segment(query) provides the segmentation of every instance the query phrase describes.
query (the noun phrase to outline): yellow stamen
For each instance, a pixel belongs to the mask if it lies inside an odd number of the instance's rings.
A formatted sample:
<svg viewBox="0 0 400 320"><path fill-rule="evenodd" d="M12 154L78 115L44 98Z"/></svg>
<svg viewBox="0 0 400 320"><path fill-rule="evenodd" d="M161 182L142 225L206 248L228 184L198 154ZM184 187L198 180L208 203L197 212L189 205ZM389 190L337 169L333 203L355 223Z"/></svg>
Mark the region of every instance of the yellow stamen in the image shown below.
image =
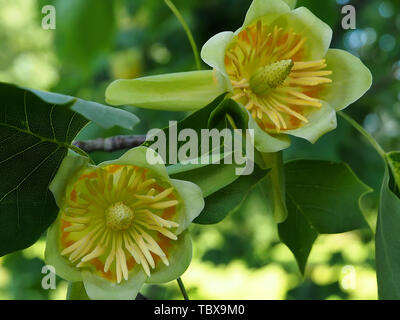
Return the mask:
<svg viewBox="0 0 400 320"><path fill-rule="evenodd" d="M83 262L89 261L102 255L105 251L105 249L99 246L98 245L95 249L81 259L82 263Z"/></svg>
<svg viewBox="0 0 400 320"><path fill-rule="evenodd" d="M312 61L302 62L295 62L292 70L294 71L319 67L325 64L325 59L321 59L323 60Z"/></svg>
<svg viewBox="0 0 400 320"><path fill-rule="evenodd" d="M150 208L157 209L164 209L175 206L179 203L177 200L172 200L170 201L160 202L149 205Z"/></svg>

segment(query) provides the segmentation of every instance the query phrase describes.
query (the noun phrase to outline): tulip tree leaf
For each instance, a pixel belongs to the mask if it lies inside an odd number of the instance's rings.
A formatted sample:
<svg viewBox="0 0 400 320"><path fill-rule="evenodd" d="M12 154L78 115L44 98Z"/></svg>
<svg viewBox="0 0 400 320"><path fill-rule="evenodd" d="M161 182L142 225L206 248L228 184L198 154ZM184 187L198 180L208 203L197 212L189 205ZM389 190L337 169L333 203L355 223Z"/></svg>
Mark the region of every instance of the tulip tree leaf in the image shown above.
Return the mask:
<svg viewBox="0 0 400 320"><path fill-rule="evenodd" d="M332 234L341 233L369 227L360 209L359 202L362 197L372 190L362 182L361 182L347 164L315 160L298 160L285 164L286 186L286 200L288 211L288 216L286 220L278 225L280 239L287 245L294 255L301 271L304 275L306 263L313 245L319 234Z"/></svg>
<svg viewBox="0 0 400 320"><path fill-rule="evenodd" d="M195 131L198 137L201 137L201 131L205 129L211 129L215 128L220 130L224 128L231 128L229 123L227 120L227 114L234 120L236 125L238 125L240 129L246 129L247 117L245 113L240 111L240 106L234 101L230 99L225 99L226 92L215 99L205 107L194 112L184 119L178 122L174 130L175 131L180 132L185 129L191 129ZM169 141L170 131L171 127L167 127L163 129L166 138L167 145ZM188 141L178 141L176 148L178 149ZM149 140L142 144L147 147L150 147L154 142ZM167 155L166 153L167 161L169 158L169 145L166 149ZM199 151L199 156L201 156L200 149Z"/></svg>
<svg viewBox="0 0 400 320"><path fill-rule="evenodd" d="M174 130L179 132L185 129L191 129L196 132L198 137L200 137L202 129L208 128L208 122L211 114L220 104L224 102L225 93L215 99L209 104L203 108L196 111L192 113L184 119L178 122ZM170 135L170 127L165 127L163 131L166 137L166 141L168 145ZM149 147L155 142L148 140L142 145ZM177 145L177 149L178 149L185 144L185 141L178 141ZM167 153L166 156L168 161L169 157L169 144L166 149Z"/></svg>
<svg viewBox="0 0 400 320"><path fill-rule="evenodd" d="M227 115L234 123L236 128L243 129L247 128L248 119L248 115L240 105L231 99L226 99L215 108L211 113L208 122L208 128L217 128L222 126L227 128ZM225 124L225 126L222 125Z"/></svg>
<svg viewBox="0 0 400 320"><path fill-rule="evenodd" d="M231 154L223 154L225 141L221 140L219 145L221 153L216 154L214 158L208 158L209 154L201 154L201 149L198 150L198 164L184 164L180 163L169 165L167 169L170 176L175 179L190 181L196 184L202 189L206 203L206 207L203 212L194 222L205 224L210 224L219 222L230 212L237 208L246 197L250 189L262 179L267 174L268 170L255 170L250 176L239 176L237 170L246 166L224 161L229 156L235 157ZM242 112L241 107L234 101L230 99L225 99L226 94L222 94L209 104L203 108L190 114L188 117L179 122L173 130L177 132L181 132L185 129L193 129L196 133L197 137L203 137L201 130L206 129L232 129L232 123L236 128L245 129L248 121L246 113ZM167 145L165 149L166 155L165 163L170 163L169 142L171 126L163 129L165 135ZM188 141L178 141L175 147L178 151ZM155 141L159 138L155 138L152 142L150 138L144 144L144 146L151 147ZM209 164L202 163L201 159L209 160Z"/></svg>
<svg viewBox="0 0 400 320"><path fill-rule="evenodd" d="M378 294L380 299L400 299L400 239L398 235L400 228L400 200L399 196L400 168L400 152L392 152L387 155L386 167L385 174L381 190L381 194L377 226L376 241L376 265L378 285Z"/></svg>
<svg viewBox="0 0 400 320"><path fill-rule="evenodd" d="M205 196L207 196L226 186L240 177L236 173L236 168L243 167L235 164L224 164L224 158L228 155L219 154L215 156L220 160L221 165L213 164L201 164L200 160L202 156L211 162L212 159L205 155L201 155L201 150L199 147L198 154L199 164L186 164L178 163L169 165L167 169L172 178L190 181L194 182L200 186ZM180 132L185 129L193 129L196 133L197 137L202 137L201 130L214 128L220 130L226 128L230 128L229 123L226 118L226 114L231 114L233 120L241 124L245 123L241 118L238 108L239 107L233 100L225 99L225 94L218 97L208 105L201 109L189 115L188 117L177 123L173 131ZM163 160L167 163L171 163L171 159L169 150L171 146L169 144L171 126L163 129L166 139L166 145L165 147L166 159ZM150 148L159 138L155 138L153 142L149 138L143 145ZM187 141L178 141L175 147L178 151ZM224 150L222 141L220 147L222 153ZM158 153L163 154L156 147L155 149ZM176 142L176 137L172 138ZM199 145L202 142L198 141Z"/></svg>
<svg viewBox="0 0 400 320"><path fill-rule="evenodd" d="M88 123L91 114L100 113L112 114L112 108L65 96L21 88L13 85L0 83L0 94L1 98L0 114L0 256L25 248L34 243L53 221L56 217L58 210L54 199L48 187L68 150L73 149L78 152L82 152L70 144L80 130ZM118 116L113 118L114 125L118 125L121 120ZM137 123L137 117L131 118L131 126ZM119 115L121 110L115 109ZM108 118L108 125L112 124Z"/></svg>
<svg viewBox="0 0 400 320"><path fill-rule="evenodd" d="M230 184L205 198L205 207L201 213L194 221L194 223L203 224L215 224L221 221L230 213L239 208L250 192L268 173L271 169L263 170L255 166L253 173L250 175L244 175L239 177L235 182Z"/></svg>
<svg viewBox="0 0 400 320"><path fill-rule="evenodd" d="M127 129L132 129L140 120L133 114L122 109L111 107L90 101L87 101L70 96L30 89L25 89L35 94L48 103L57 105L62 104L71 104L71 109L91 121L106 129L109 129L118 126Z"/></svg>
<svg viewBox="0 0 400 320"><path fill-rule="evenodd" d="M185 165L179 164L167 167L168 173L172 178L182 180L193 182L201 188L204 197L208 196L222 188L234 182L240 176L236 175L236 164L224 164L224 155L219 155L218 159L220 159L220 164L213 163L207 164L189 164Z"/></svg>

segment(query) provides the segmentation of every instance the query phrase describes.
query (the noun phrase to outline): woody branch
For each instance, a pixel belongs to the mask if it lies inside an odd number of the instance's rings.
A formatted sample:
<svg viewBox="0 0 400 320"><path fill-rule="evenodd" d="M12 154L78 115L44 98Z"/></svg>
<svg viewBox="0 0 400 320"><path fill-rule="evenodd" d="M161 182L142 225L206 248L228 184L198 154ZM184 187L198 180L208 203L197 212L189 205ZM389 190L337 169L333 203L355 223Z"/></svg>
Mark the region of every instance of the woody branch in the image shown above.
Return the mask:
<svg viewBox="0 0 400 320"><path fill-rule="evenodd" d="M110 152L119 150L128 149L139 146L144 143L146 139L146 135L129 135L125 136L116 136L105 138L99 138L91 140L79 141L74 141L72 144L88 153L97 151L101 151Z"/></svg>

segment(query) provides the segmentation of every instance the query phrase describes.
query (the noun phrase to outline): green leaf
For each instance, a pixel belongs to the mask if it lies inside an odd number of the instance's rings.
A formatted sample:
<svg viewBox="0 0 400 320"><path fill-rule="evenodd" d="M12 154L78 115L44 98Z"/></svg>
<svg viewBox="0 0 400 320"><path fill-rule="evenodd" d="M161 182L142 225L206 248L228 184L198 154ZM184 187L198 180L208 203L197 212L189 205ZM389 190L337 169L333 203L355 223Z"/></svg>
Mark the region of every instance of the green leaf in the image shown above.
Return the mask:
<svg viewBox="0 0 400 320"><path fill-rule="evenodd" d="M205 198L205 206L201 214L194 221L194 223L205 224L214 224L221 221L230 213L238 209L250 192L268 173L271 170L263 170L255 166L254 171L251 175L241 176L234 182Z"/></svg>
<svg viewBox="0 0 400 320"><path fill-rule="evenodd" d="M194 112L184 119L178 122L174 128L167 127L162 130L165 134L167 146L166 147L166 159L165 163L171 163L170 159L169 154L169 148L170 132L175 131L178 133L185 129L191 129L195 131L198 137L201 137L201 130L207 128L212 111L223 102L226 94L222 94L216 98L210 103L206 106L197 111ZM148 139L143 145L147 147L153 145L154 141L150 141L149 136ZM185 141L178 141L176 146L177 150L187 142ZM172 137L175 141L177 139ZM200 151L199 154L200 157Z"/></svg>
<svg viewBox="0 0 400 320"><path fill-rule="evenodd" d="M164 132L166 139L166 156L165 163L169 163L171 164L168 168L169 175L173 175L199 169L207 165L201 164L183 164L179 163L175 164L171 161L169 149L170 149L170 138L176 141L176 137L169 137L175 131L178 133L186 129L194 130L197 137L202 137L202 130L216 128L220 129L227 128L229 125L225 118L227 114L231 114L233 118L242 121L239 117L236 103L229 99L225 99L226 94L222 94L215 99L209 104L200 110L194 112L173 127L167 127L162 130ZM148 136L148 140L142 145L149 147L153 145L158 140L152 141ZM177 141L176 146L171 146L179 150L187 141ZM201 154L200 141L198 141L199 145L198 152L198 159L209 156L207 154ZM220 158L221 154L217 157Z"/></svg>
<svg viewBox="0 0 400 320"><path fill-rule="evenodd" d="M400 152L392 152L387 155L385 174L381 190L381 195L377 225L376 242L376 263L378 286L378 294L380 299L400 299L400 239L398 236L400 225L400 200L399 196L400 166Z"/></svg>
<svg viewBox="0 0 400 320"><path fill-rule="evenodd" d="M215 162L208 164L201 164L201 157L198 158L198 164L178 164L169 166L168 171L171 176L177 179L190 181L198 185L202 190L204 198L233 182L239 177L235 172L239 165L233 164L225 164L226 157L232 154L219 154L210 160L207 155L202 155L206 159ZM195 119L195 128L200 137L200 132L201 128L214 128L223 129L229 127L227 116L240 128L245 127L247 122L247 114L245 114L237 103L230 99L225 99L216 106L209 106L193 114L183 121L190 125L191 121ZM221 151L222 153L223 142L221 145ZM218 161L220 164L216 165ZM217 102L221 100L219 98Z"/></svg>
<svg viewBox="0 0 400 320"><path fill-rule="evenodd" d="M246 129L248 125L248 114L242 106L241 106L235 101L231 99L226 99L218 105L210 114L207 127L210 128L220 128L220 129L228 127L233 124L227 122L232 121L235 127L241 129ZM229 116L229 120L227 118L227 114Z"/></svg>
<svg viewBox="0 0 400 320"><path fill-rule="evenodd" d="M200 187L203 193L203 196L206 197L226 186L234 182L240 176L236 175L236 164L223 164L223 155L220 154L221 164L185 165L180 164L168 167L168 171L172 178L187 181L191 181Z"/></svg>
<svg viewBox="0 0 400 320"><path fill-rule="evenodd" d="M168 174L175 179L190 181L198 185L202 190L205 197L228 185L240 177L236 174L236 170L239 166L234 163L230 164L224 164L224 160L229 154L218 153L209 158L210 154L201 154L201 149L199 146L197 159L199 164L183 164L181 163L173 164L167 167ZM211 103L205 107L193 113L178 123L174 129L179 132L185 129L191 129L195 131L198 137L202 137L201 131L207 128L210 129L217 128L220 130L224 128L230 128L230 124L227 120L227 114L240 127L245 126L247 121L246 113L242 113L239 105L231 99L225 99L225 94L218 97ZM162 130L166 137L166 156L165 163L171 163L169 150L170 126ZM176 147L178 151L187 141L178 141ZM155 142L148 140L143 145L149 148ZM211 164L202 164L201 158L205 158ZM219 146L222 153L224 141ZM216 165L218 161L222 164Z"/></svg>
<svg viewBox="0 0 400 320"><path fill-rule="evenodd" d="M113 108L90 103L70 97L21 88L10 84L0 83L0 95L2 99L2 104L0 108L0 174L2 182L0 186L0 256L29 246L34 243L55 219L58 211L55 201L48 188L69 148L83 154L83 152L70 144L80 130L87 124L88 120L80 112L89 108L94 108L89 113L95 113L97 106L99 111ZM115 119L114 126L119 123Z"/></svg>
<svg viewBox="0 0 400 320"><path fill-rule="evenodd" d="M167 167L168 174L173 178L192 182L198 185L202 190L203 194L209 201L208 217L203 218L199 218L195 221L203 223L215 223L221 220L241 203L253 185L266 175L268 171L258 171L249 176L238 176L236 170L239 166L235 164L224 164L224 158L229 154L217 154L214 160L222 162L217 166L214 161L209 164L190 164L184 164L178 163ZM205 128L217 128L220 130L224 128L230 128L230 123L227 119L228 116L240 129L246 129L247 121L247 114L241 110L239 105L231 99L225 99L225 93L216 98L213 102L201 109L193 113L177 124L175 131L180 132L184 129L193 129L201 138L201 130ZM165 128L163 131L166 137L166 143L168 144L170 133L170 128ZM165 160L168 164L169 156L169 146L166 147L167 157ZM151 141L147 141L143 145L149 147L155 142ZM199 149L197 160L210 154L202 155ZM185 142L179 141L176 146L178 150ZM221 199L219 204L217 199ZM215 210L219 212L214 214ZM223 199L227 199L228 203Z"/></svg>
<svg viewBox="0 0 400 320"><path fill-rule="evenodd" d="M133 114L124 110L100 104L92 101L88 101L65 95L25 88L25 90L29 90L38 96L43 100L50 104L71 104L71 109L85 117L86 119L90 120L104 128L109 129L117 126L123 128L130 130L139 123L140 120Z"/></svg>
<svg viewBox="0 0 400 320"><path fill-rule="evenodd" d="M298 263L300 270L304 274L306 263L313 244L319 234L330 234L341 233L361 228L368 228L368 225L358 205L362 197L372 190L362 182L361 182L347 164L315 160L298 160L285 164L286 186L286 199L288 211L288 218L282 223L278 225L280 240L285 243L293 253Z"/></svg>

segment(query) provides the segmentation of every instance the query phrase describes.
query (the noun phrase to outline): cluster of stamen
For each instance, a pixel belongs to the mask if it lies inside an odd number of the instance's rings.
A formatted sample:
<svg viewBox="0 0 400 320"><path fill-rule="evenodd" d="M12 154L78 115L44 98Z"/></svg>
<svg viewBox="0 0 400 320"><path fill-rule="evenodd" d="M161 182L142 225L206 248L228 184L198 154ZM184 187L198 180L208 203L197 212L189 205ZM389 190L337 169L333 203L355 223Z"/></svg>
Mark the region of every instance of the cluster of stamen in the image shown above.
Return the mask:
<svg viewBox="0 0 400 320"><path fill-rule="evenodd" d="M288 130L297 128L308 122L307 115L323 106L318 98L318 94L325 84L332 83L331 79L327 78L333 72L324 70L327 66L325 59L313 61L302 61L306 48L306 38L296 33L292 30L285 30L276 26L270 27L257 20L257 23L244 29L237 35L235 40L227 49L225 57L225 65L234 90L233 98L243 105L264 130L273 133L278 133L282 130Z"/></svg>
<svg viewBox="0 0 400 320"><path fill-rule="evenodd" d="M124 279L128 281L128 273L136 264L141 265L146 274L150 277L151 269L155 269L158 259L166 265L170 265L166 252L171 240L176 240L177 236L170 230L179 226L176 222L169 220L175 213L179 203L174 192L174 188L170 186L161 186L154 177L149 177L149 171L135 166L110 165L103 168L99 168L82 175L74 185L67 197L67 204L62 213L61 222L61 237L62 255L67 256L70 261L78 267L93 267L103 276L119 283Z"/></svg>

